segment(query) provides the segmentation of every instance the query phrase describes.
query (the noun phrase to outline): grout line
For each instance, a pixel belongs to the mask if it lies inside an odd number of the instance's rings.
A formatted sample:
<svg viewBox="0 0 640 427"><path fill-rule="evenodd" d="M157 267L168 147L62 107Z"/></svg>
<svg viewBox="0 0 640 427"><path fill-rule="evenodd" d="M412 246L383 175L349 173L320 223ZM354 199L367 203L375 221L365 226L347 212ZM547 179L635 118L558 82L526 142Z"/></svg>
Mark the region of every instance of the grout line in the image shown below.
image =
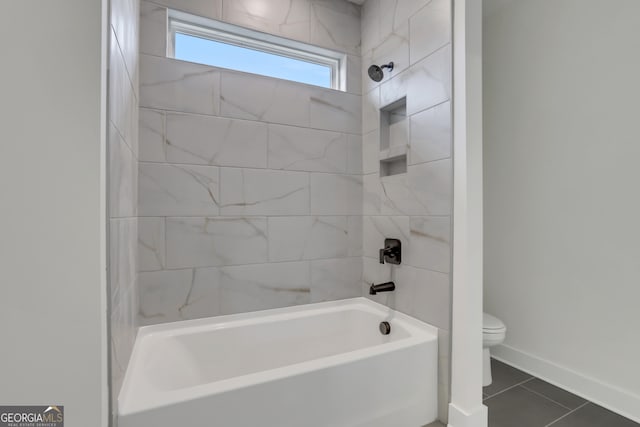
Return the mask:
<svg viewBox="0 0 640 427"><path fill-rule="evenodd" d="M526 385L521 386L528 391L539 396L544 398L568 410L572 410L572 408L566 406L560 403L541 393L526 387Z"/></svg>
<svg viewBox="0 0 640 427"><path fill-rule="evenodd" d="M490 395L484 399L482 400L487 400L494 397L504 393L505 392L515 388L530 381L534 379L536 377L532 377L506 388L492 395Z"/></svg>
<svg viewBox="0 0 640 427"><path fill-rule="evenodd" d="M317 261L352 260L362 258L359 256L349 256L345 257L312 258L308 259L287 260L254 262L239 264L225 264L219 265L197 266L171 267L164 266L166 268L155 270L138 271L139 274L150 273L157 273L171 271L191 270L234 267L253 266L272 264L311 263Z"/></svg>
<svg viewBox="0 0 640 427"><path fill-rule="evenodd" d="M187 115L200 116L231 120L244 121L267 124L276 125L320 131L338 133L343 133L351 135L360 136L363 134L361 130L357 132L353 132L346 130L339 130L317 127L310 125L306 125L268 121L251 118L233 116L220 113L216 114L188 111L176 110L164 107L145 105L139 104L138 108L142 109L160 111L171 114L178 115ZM450 102L448 100L441 103L424 109L417 112L416 113L424 111L446 102ZM353 95L357 97L361 95Z"/></svg>
<svg viewBox="0 0 640 427"><path fill-rule="evenodd" d="M444 104L448 103L452 103L452 99L450 96L449 98L436 104L430 106L416 111L409 115L406 116L409 118L414 117L414 116L428 111L434 109L438 107L442 107Z"/></svg>
<svg viewBox="0 0 640 427"><path fill-rule="evenodd" d="M248 170L261 171L268 171L285 173L316 174L333 175L355 177L361 177L364 175L357 173L322 171L313 171L298 169L272 169L267 167L220 165L216 165L201 163L193 163L161 161L138 160L138 163L142 165L162 165L178 167L189 167L191 166L209 168L219 168Z"/></svg>
<svg viewBox="0 0 640 427"><path fill-rule="evenodd" d="M588 402L586 402L578 407L565 414L559 418L553 421L545 426L543 427L549 427L573 413L577 411L590 403L592 403L587 401Z"/></svg>

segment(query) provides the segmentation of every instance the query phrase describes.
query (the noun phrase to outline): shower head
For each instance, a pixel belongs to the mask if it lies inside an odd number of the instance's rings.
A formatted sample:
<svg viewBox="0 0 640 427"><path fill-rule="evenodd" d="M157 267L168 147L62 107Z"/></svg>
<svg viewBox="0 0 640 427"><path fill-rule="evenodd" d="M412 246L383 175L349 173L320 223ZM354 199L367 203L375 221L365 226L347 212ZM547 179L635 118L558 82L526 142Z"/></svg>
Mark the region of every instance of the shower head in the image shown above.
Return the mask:
<svg viewBox="0 0 640 427"><path fill-rule="evenodd" d="M392 62L387 63L389 64L385 64L381 66L375 65L371 65L368 69L368 74L371 79L376 82L380 82L383 78L384 76L383 69L388 67L389 71L392 71L394 67L394 63Z"/></svg>

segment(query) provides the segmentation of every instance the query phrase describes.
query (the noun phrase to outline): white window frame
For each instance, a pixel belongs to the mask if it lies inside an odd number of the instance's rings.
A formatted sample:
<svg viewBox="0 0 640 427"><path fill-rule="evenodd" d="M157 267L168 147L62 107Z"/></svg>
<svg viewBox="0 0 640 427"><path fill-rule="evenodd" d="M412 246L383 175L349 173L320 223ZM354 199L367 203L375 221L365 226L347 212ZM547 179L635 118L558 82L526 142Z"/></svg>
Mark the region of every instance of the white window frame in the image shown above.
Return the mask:
<svg viewBox="0 0 640 427"><path fill-rule="evenodd" d="M268 34L226 23L173 10L169 10L168 18L167 45L167 56L175 59L175 39L176 33L184 34L227 44L251 49L286 57L310 63L326 66L331 69L331 89L346 91L346 54L288 39Z"/></svg>

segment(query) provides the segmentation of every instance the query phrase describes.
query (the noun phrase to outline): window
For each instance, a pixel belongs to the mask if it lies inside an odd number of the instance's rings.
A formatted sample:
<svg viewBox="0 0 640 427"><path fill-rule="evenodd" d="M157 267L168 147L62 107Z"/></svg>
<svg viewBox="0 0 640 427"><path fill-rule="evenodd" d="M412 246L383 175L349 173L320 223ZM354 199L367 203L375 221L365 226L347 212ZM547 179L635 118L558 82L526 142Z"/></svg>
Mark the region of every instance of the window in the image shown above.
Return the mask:
<svg viewBox="0 0 640 427"><path fill-rule="evenodd" d="M344 90L345 70L345 55L333 51L232 25L175 11L169 11L169 29L170 39L168 56L177 59L299 82L333 89Z"/></svg>

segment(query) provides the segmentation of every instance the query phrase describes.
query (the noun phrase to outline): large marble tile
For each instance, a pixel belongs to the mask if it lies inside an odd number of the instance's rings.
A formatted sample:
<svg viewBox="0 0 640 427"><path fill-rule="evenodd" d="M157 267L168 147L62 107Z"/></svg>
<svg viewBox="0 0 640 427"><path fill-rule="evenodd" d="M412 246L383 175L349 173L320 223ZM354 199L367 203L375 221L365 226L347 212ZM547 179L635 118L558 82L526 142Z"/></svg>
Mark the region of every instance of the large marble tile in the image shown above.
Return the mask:
<svg viewBox="0 0 640 427"><path fill-rule="evenodd" d="M136 89L127 69L124 58L118 45L114 31L110 31L109 56L109 73L108 100L109 118L133 153L137 156L138 147L137 144L138 137L137 130L137 106Z"/></svg>
<svg viewBox="0 0 640 427"><path fill-rule="evenodd" d="M135 288L135 284L137 272L137 246L138 222L137 218L119 218L109 220L109 263L110 295L111 303L113 307L117 306L125 300L130 290Z"/></svg>
<svg viewBox="0 0 640 427"><path fill-rule="evenodd" d="M409 187L416 199L424 208L427 215L450 215L452 207L452 162L450 158L418 165L408 167Z"/></svg>
<svg viewBox="0 0 640 427"><path fill-rule="evenodd" d="M443 217L410 217L410 238L408 243L409 249L407 256L407 263L412 266L447 273L451 272L451 226L449 216Z"/></svg>
<svg viewBox="0 0 640 427"><path fill-rule="evenodd" d="M362 96L362 133L366 134L379 129L380 117L380 110L381 106L380 99L380 88L375 88Z"/></svg>
<svg viewBox="0 0 640 427"><path fill-rule="evenodd" d="M347 225L348 229L348 256L353 257L359 256L363 256L363 215L358 215L356 216L349 216Z"/></svg>
<svg viewBox="0 0 640 427"><path fill-rule="evenodd" d="M140 53L158 56L166 56L167 50L167 8L158 5L146 0L140 2L141 11L140 16Z"/></svg>
<svg viewBox="0 0 640 427"><path fill-rule="evenodd" d="M360 55L347 55L346 64L346 92L358 95L362 95L362 59Z"/></svg>
<svg viewBox="0 0 640 427"><path fill-rule="evenodd" d="M111 385L112 397L116 398L120 390L135 340L135 336L137 329L136 312L137 308L137 304L135 296L135 290L131 290L127 295L123 295L119 305L111 307L110 319L111 363Z"/></svg>
<svg viewBox="0 0 640 427"><path fill-rule="evenodd" d="M379 215L381 212L383 189L379 173L375 173L362 176L363 183L362 196L363 203L362 208L362 213L365 215Z"/></svg>
<svg viewBox="0 0 640 427"><path fill-rule="evenodd" d="M135 297L136 292L132 290L123 299L119 305L111 308L110 316L111 364L111 387L112 397L117 398L119 394L134 344L137 330L137 319L134 310L137 310L137 305ZM114 411L117 411L117 407L113 407Z"/></svg>
<svg viewBox="0 0 640 427"><path fill-rule="evenodd" d="M307 173L299 172L250 169L221 168L221 214L226 215L303 215L309 213L309 177Z"/></svg>
<svg viewBox="0 0 640 427"><path fill-rule="evenodd" d="M450 158L408 167L408 174L390 176L382 178L381 210L382 214L401 214L415 216L440 215L449 215L451 211L452 198L452 172Z"/></svg>
<svg viewBox="0 0 640 427"><path fill-rule="evenodd" d="M347 167L346 172L350 174L354 174L361 175L363 172L363 158L362 154L363 146L363 139L361 135L351 134L347 134Z"/></svg>
<svg viewBox="0 0 640 427"><path fill-rule="evenodd" d="M302 216L298 217L272 217L268 218L269 240L269 261L289 261L347 257L349 245L348 226L348 220L346 216Z"/></svg>
<svg viewBox="0 0 640 427"><path fill-rule="evenodd" d="M278 125L269 125L269 140L268 165L270 169L278 169L304 171L341 173L347 172L347 161L348 139L347 134L306 128Z"/></svg>
<svg viewBox="0 0 640 427"><path fill-rule="evenodd" d="M310 126L314 128L357 134L361 134L362 124L361 96L338 91L319 89L313 91L309 99L310 117Z"/></svg>
<svg viewBox="0 0 640 427"><path fill-rule="evenodd" d="M356 55L360 55L360 9L357 5L340 0L310 0L311 8L310 41L314 44L330 48L336 50Z"/></svg>
<svg viewBox="0 0 640 427"><path fill-rule="evenodd" d="M141 58L140 77L140 106L149 108L214 115L218 115L220 108L220 71L213 67L182 61L142 54Z"/></svg>
<svg viewBox="0 0 640 427"><path fill-rule="evenodd" d="M113 124L114 123L110 123L108 135L109 143L109 216L113 218L116 217L132 217L137 215L138 175L138 164L136 159L129 146L125 143L120 134Z"/></svg>
<svg viewBox="0 0 640 427"><path fill-rule="evenodd" d="M224 72L222 76L221 97L221 115L228 117L300 126L309 126L309 104L310 88L305 85L274 78L256 76L252 74L236 72Z"/></svg>
<svg viewBox="0 0 640 427"><path fill-rule="evenodd" d="M137 325L136 317L138 306L138 279L136 275L131 287L127 289L123 289L116 303L111 306L112 338L128 347L133 345L138 324ZM124 358L120 359L124 364L125 368L131 348L130 347L121 353Z"/></svg>
<svg viewBox="0 0 640 427"><path fill-rule="evenodd" d="M166 162L166 150L164 138L165 130L165 113L162 111L140 108L139 113L139 160L146 162Z"/></svg>
<svg viewBox="0 0 640 427"><path fill-rule="evenodd" d="M267 261L267 218L214 217L204 218L180 218L166 218L166 262L168 268L202 267L256 263L262 263Z"/></svg>
<svg viewBox="0 0 640 427"><path fill-rule="evenodd" d="M319 260L311 261L311 302L318 302L357 297L361 295L362 265L362 257L352 257L350 258Z"/></svg>
<svg viewBox="0 0 640 427"><path fill-rule="evenodd" d="M379 250L384 247L385 239L390 238L400 239L402 246L402 253L403 263L406 263L411 251L410 244L410 220L408 216L365 216L363 220L363 248L365 256L375 259L379 259Z"/></svg>
<svg viewBox="0 0 640 427"><path fill-rule="evenodd" d="M450 313L451 291L450 278L447 274L416 268L406 265L402 265L397 269L395 280L396 287L394 308L439 328L450 330Z"/></svg>
<svg viewBox="0 0 640 427"><path fill-rule="evenodd" d="M267 164L267 125L259 122L189 114L166 113L166 135L165 140L167 161L173 163L180 163L227 166L265 168Z"/></svg>
<svg viewBox="0 0 640 427"><path fill-rule="evenodd" d="M311 173L311 213L315 215L359 215L362 211L362 177L355 175L344 175L320 173Z"/></svg>
<svg viewBox="0 0 640 427"><path fill-rule="evenodd" d="M410 82L413 70L409 69L402 72L395 74L389 79L383 82L380 86L380 104L382 107L386 106L406 97L408 104L408 99L414 96L421 96L421 92L409 93L409 82Z"/></svg>
<svg viewBox="0 0 640 427"><path fill-rule="evenodd" d="M253 0L223 0L223 21L249 28L256 29L271 34L278 35L305 42L309 42L310 14L309 0L270 0L267 5L263 2L257 2Z"/></svg>
<svg viewBox="0 0 640 427"><path fill-rule="evenodd" d="M381 0L367 0L361 7L361 51L364 57L364 53L369 51L374 47L378 45L380 41L380 4ZM367 67L370 64L364 63ZM365 88L368 85L364 84ZM363 83L367 81L364 79Z"/></svg>
<svg viewBox="0 0 640 427"><path fill-rule="evenodd" d="M141 163L139 170L139 211L141 216L196 216L217 215L219 211L219 171L217 167L147 163Z"/></svg>
<svg viewBox="0 0 640 427"><path fill-rule="evenodd" d="M383 39L394 31L407 24L411 16L412 16L432 0L380 0L380 37Z"/></svg>
<svg viewBox="0 0 640 427"><path fill-rule="evenodd" d="M232 267L228 266L220 268L220 302L221 314L229 314L276 308L309 303L311 294L310 290L309 267L308 262L284 262L280 263L245 265Z"/></svg>
<svg viewBox="0 0 640 427"><path fill-rule="evenodd" d="M363 173L368 174L379 173L380 165L380 134L378 130L371 131L363 136L362 153L362 159Z"/></svg>
<svg viewBox="0 0 640 427"><path fill-rule="evenodd" d="M382 82L387 81L409 67L409 25L407 23L398 27L385 36L378 45L373 47L366 57L365 63L381 65L386 64L390 62L394 62L394 69L391 71L384 69L384 77Z"/></svg>
<svg viewBox="0 0 640 427"><path fill-rule="evenodd" d="M410 115L449 100L451 96L452 66L451 45L447 45L416 64L410 68L410 77L408 82L407 97L407 114Z"/></svg>
<svg viewBox="0 0 640 427"><path fill-rule="evenodd" d="M186 12L199 16L218 20L222 18L223 0L153 0L154 2L169 8Z"/></svg>
<svg viewBox="0 0 640 427"><path fill-rule="evenodd" d="M378 178L379 186L371 185L372 198L375 196L374 191L379 191L380 205L380 213L384 215L429 215L427 207L422 204L415 193L411 185L408 173ZM424 185L429 185L429 183L421 183ZM435 190L439 190L437 186Z"/></svg>
<svg viewBox="0 0 640 427"><path fill-rule="evenodd" d="M162 270L166 267L165 228L165 219L158 217L140 217L138 221L138 270L142 272Z"/></svg>
<svg viewBox="0 0 640 427"><path fill-rule="evenodd" d="M452 147L452 133L451 102L446 102L437 106L416 114L410 117L410 150L408 158L408 162L412 165L451 157Z"/></svg>
<svg viewBox="0 0 640 427"><path fill-rule="evenodd" d="M451 42L452 26L452 7L451 0L432 0L428 5L420 10L410 18L410 56L412 64L418 61L432 53L438 49Z"/></svg>
<svg viewBox="0 0 640 427"><path fill-rule="evenodd" d="M143 325L215 316L220 314L220 271L216 268L203 268L199 269L168 270L153 272L144 272L140 274L139 279L140 306L138 316L138 322Z"/></svg>
<svg viewBox="0 0 640 427"><path fill-rule="evenodd" d="M123 55L129 77L136 93L137 90L138 56L139 24L139 20L140 9L139 0L113 0L110 4L110 12L111 24L116 36L118 45Z"/></svg>

